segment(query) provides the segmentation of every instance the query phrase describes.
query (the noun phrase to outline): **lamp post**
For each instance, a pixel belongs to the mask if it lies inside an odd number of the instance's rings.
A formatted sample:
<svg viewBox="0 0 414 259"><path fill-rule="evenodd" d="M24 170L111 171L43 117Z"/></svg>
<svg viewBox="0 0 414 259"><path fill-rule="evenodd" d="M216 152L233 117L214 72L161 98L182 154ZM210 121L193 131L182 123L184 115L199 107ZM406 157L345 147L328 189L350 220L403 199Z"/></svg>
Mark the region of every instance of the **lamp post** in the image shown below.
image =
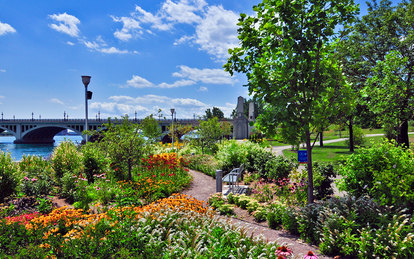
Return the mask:
<svg viewBox="0 0 414 259"><path fill-rule="evenodd" d="M135 117L134 121L137 121L137 111L135 111Z"/></svg>
<svg viewBox="0 0 414 259"><path fill-rule="evenodd" d="M172 146L174 149L174 127L173 129L174 119L175 109L173 108L170 109L172 118L171 130L172 132L171 131L172 139Z"/></svg>
<svg viewBox="0 0 414 259"><path fill-rule="evenodd" d="M32 122L34 119L34 113L32 111Z"/></svg>
<svg viewBox="0 0 414 259"><path fill-rule="evenodd" d="M2 119L3 121L3 112L1 113Z"/></svg>
<svg viewBox="0 0 414 259"><path fill-rule="evenodd" d="M88 130L88 100L89 98L87 88L90 82L90 80L91 76L81 76L83 84L84 84L85 88L85 130ZM88 135L85 135L85 142L88 142ZM91 93L90 96L91 98Z"/></svg>

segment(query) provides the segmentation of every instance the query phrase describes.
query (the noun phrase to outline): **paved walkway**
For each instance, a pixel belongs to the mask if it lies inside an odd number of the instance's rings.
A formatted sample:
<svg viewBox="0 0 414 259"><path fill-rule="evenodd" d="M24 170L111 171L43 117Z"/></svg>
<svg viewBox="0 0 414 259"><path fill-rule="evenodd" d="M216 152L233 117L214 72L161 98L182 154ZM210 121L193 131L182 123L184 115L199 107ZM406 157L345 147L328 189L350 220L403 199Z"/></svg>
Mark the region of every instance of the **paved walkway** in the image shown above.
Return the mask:
<svg viewBox="0 0 414 259"><path fill-rule="evenodd" d="M249 236L252 232L254 237L261 235L269 241L273 241L280 245L285 244L292 249L297 258L301 258L310 250L317 253L319 258L332 258L320 255L317 247L309 245L298 239L298 237L290 234L286 232L278 230L274 230L262 225L256 223L238 219L234 218L230 219L222 215L222 220L229 220L236 224L245 227ZM193 180L189 188L181 192L184 194L190 195L196 199L208 202L208 197L216 192L216 180L213 178L198 171L190 170L190 172L193 176Z"/></svg>

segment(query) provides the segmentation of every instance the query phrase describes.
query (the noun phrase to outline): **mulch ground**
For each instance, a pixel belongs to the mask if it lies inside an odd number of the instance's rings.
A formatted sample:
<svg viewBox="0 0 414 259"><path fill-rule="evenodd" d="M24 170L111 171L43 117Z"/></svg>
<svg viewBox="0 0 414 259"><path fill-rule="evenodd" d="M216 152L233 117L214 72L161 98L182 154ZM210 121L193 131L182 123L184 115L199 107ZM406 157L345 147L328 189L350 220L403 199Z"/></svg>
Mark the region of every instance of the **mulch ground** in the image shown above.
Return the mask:
<svg viewBox="0 0 414 259"><path fill-rule="evenodd" d="M319 258L332 258L320 254L318 249L316 246L312 246L299 239L300 238L282 230L275 230L268 227L266 222L259 223L255 222L254 217L252 216L245 210L235 207L235 212L236 216L229 218L225 216L222 216L223 220L229 220L246 228L249 235L253 233L253 236L262 236L270 242L274 242L280 245L287 245L293 252L297 258L302 258L310 250L316 253ZM210 195L216 193L216 180L209 176L197 171L191 170L189 171L193 176L193 180L189 188L186 189L181 193L189 195L199 200L202 200L207 202Z"/></svg>

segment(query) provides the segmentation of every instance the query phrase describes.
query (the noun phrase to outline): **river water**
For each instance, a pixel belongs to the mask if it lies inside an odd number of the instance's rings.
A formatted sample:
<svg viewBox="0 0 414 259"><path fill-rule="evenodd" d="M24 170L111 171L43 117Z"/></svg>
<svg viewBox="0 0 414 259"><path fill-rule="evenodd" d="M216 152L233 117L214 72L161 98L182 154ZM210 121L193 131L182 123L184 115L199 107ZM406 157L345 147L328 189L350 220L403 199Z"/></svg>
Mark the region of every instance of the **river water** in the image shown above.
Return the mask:
<svg viewBox="0 0 414 259"><path fill-rule="evenodd" d="M25 155L33 155L40 156L46 158L50 157L52 153L54 148L64 141L69 140L75 143L80 143L82 140L82 136L76 135L69 135L65 136L54 136L55 143L51 145L43 144L45 145L33 144L15 144L12 142L16 139L14 137L4 136L0 136L0 150L4 152L9 152L15 161L19 161Z"/></svg>

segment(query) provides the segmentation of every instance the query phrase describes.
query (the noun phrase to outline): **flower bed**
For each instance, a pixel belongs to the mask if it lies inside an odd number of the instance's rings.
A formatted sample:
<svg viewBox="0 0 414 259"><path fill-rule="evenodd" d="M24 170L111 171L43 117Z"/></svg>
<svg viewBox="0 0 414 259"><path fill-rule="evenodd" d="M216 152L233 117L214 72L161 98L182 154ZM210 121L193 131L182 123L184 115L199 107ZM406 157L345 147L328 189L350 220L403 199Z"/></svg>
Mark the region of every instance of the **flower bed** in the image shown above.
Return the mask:
<svg viewBox="0 0 414 259"><path fill-rule="evenodd" d="M20 221L1 220L0 236L0 256L37 257L136 257L153 258L202 257L209 258L214 257L227 258L232 255L240 258L257 257L276 258L276 245L246 236L245 232L227 222L219 221L203 202L184 195L175 195L141 207L119 207L111 209L104 213L84 214L82 210L60 208L47 215L42 215L27 221Z"/></svg>

